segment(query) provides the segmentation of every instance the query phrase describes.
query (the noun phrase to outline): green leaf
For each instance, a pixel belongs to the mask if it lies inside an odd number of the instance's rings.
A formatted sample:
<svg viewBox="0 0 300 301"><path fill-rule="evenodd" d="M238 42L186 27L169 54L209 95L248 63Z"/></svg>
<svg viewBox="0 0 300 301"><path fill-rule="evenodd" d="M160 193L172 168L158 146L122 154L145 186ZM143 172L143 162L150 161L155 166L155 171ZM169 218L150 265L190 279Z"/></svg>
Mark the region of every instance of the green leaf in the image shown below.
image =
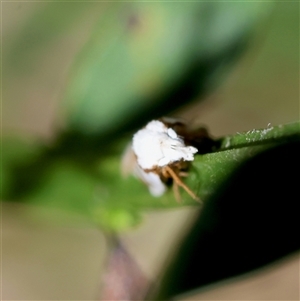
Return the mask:
<svg viewBox="0 0 300 301"><path fill-rule="evenodd" d="M191 187L195 187L195 190L202 199L204 201L212 197L215 193L216 187L219 187L228 180L237 168L245 161L250 159L266 149L274 147L274 145L286 143L300 140L300 123L298 122L271 127L264 129L251 130L247 132L225 137L221 139L221 147L215 152L201 156L197 156L193 164L194 179L190 178L189 181Z"/></svg>
<svg viewBox="0 0 300 301"><path fill-rule="evenodd" d="M110 154L103 157L94 165L80 164L72 159L43 156L33 164L31 160L28 165L21 165L23 169L17 169L13 175L15 180L19 177L19 180L10 185L11 191L20 190L24 185L24 176L26 181L32 174L36 177L31 180L33 187L20 197L21 200L37 204L60 208L72 212L79 213L108 231L121 231L132 227L141 221L141 216L144 211L156 209L165 209L183 206L199 206L199 203L195 201L181 188L182 203L176 202L172 189L166 192L162 197L156 198L149 193L145 184L133 177L124 178L121 173L121 147L125 144L120 142ZM261 152L278 144L300 140L300 133L299 122L285 125L242 133L229 137L222 138L221 148L212 153L196 156L189 174L185 182L201 199L204 204L213 197L216 193L234 174L236 169L244 162L254 157ZM6 155L3 162L8 166L13 159ZM24 151L22 158L27 157ZM43 166L47 167L41 172Z"/></svg>
<svg viewBox="0 0 300 301"><path fill-rule="evenodd" d="M288 141L268 147L255 156L251 155L245 160L239 162L236 170L215 187L215 191L204 205L194 225L179 246L174 255L162 278L158 280L158 289L146 300L173 300L176 294L179 300L198 299L195 295L207 289L213 289L219 285L224 286L241 274L260 268L290 254L295 254L300 249L298 220L299 204L298 196L299 192L299 181L298 177L299 167L300 138L298 133L298 139Z"/></svg>
<svg viewBox="0 0 300 301"><path fill-rule="evenodd" d="M215 3L199 2L179 3L157 2L149 3L134 2L113 4L100 19L92 37L83 50L73 68L71 79L65 94L62 108L69 127L83 133L106 133L114 129L120 129L133 119L140 120L142 114L147 114L148 119L153 115L161 115L197 96L207 85L215 71L235 56L239 46L243 45L256 21L268 10L269 6L261 3Z"/></svg>
<svg viewBox="0 0 300 301"><path fill-rule="evenodd" d="M245 133L238 133L235 135L223 137L220 150L225 150L233 148L240 148L246 146L264 145L268 143L283 143L296 140L298 137L299 139L300 126L299 122L295 122L287 124L276 126L267 125L269 126L265 129L259 129L261 130L256 129L250 130Z"/></svg>
<svg viewBox="0 0 300 301"><path fill-rule="evenodd" d="M41 180L38 186L28 196L27 201L34 204L52 207L70 211L75 213L79 213L89 218L90 216L90 211L93 210L93 203L94 191L97 181L93 174L89 173L73 164L73 163L66 160L58 160L50 165L46 173Z"/></svg>

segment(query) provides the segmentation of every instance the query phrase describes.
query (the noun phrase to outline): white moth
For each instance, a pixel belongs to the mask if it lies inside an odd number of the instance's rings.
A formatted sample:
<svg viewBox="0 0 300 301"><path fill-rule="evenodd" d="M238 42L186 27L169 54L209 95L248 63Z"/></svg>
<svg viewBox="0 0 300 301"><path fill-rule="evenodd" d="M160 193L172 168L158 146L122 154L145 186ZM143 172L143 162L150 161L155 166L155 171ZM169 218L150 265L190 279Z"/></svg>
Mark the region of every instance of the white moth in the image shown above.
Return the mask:
<svg viewBox="0 0 300 301"><path fill-rule="evenodd" d="M140 167L145 170L152 170L158 167L163 167L178 161L194 161L194 155L198 150L192 146L186 146L182 138L180 138L172 128L168 128L163 122L156 120L148 123L145 128L138 131L133 137L133 141L132 148L137 157L137 161Z"/></svg>
<svg viewBox="0 0 300 301"><path fill-rule="evenodd" d="M192 132L187 131L186 125L181 121L175 119L165 118L161 118L163 119L150 121L146 126L134 134L132 143L128 148L123 157L122 163L123 171L126 173L130 172L143 181L148 186L150 193L154 196L160 196L166 191L167 187L166 183L172 181L175 196L178 202L181 200L178 187L182 187L194 200L200 201L197 195L182 181L182 177L187 176L187 172L190 162L194 160L194 156L199 150L194 146L189 144L198 144L193 142L198 141L203 142L212 141L204 128L197 129L197 131Z"/></svg>

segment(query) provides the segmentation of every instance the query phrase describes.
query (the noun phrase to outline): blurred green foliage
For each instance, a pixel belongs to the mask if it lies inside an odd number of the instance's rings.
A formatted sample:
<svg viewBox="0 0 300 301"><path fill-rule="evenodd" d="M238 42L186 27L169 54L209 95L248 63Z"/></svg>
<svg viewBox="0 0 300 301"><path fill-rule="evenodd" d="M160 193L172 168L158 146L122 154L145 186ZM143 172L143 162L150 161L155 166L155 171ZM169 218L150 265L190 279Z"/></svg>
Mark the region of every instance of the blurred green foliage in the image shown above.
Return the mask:
<svg viewBox="0 0 300 301"><path fill-rule="evenodd" d="M93 168L86 168L66 159L56 159L40 174L40 169L42 162L47 159L42 156L40 161L26 161L33 157L35 147L24 143L18 143L19 152L9 151L17 145L15 140L4 140L5 144L3 156L5 186L8 190L3 192L6 197L30 202L35 204L59 208L84 215L88 220L92 221L108 231L119 231L127 229L141 221L140 212L149 209L164 209L186 205L198 206L199 204L190 198L184 190L181 191L182 203L176 203L172 190L158 199L149 194L145 185L133 177L124 178L121 174L120 165L120 157L115 155L108 156L94 164ZM300 124L296 122L291 124L259 130L255 130L226 137L221 139L221 147L213 153L196 156L186 182L201 198L204 203L214 197L218 187L233 176L235 171L241 163L254 157L262 151L281 143L292 142L300 140ZM14 193L20 184L24 185L29 178L27 173L35 173L39 178L33 178L33 186L29 189L32 183L28 181L25 193L20 195ZM120 153L120 145L116 149L116 153Z"/></svg>
<svg viewBox="0 0 300 301"><path fill-rule="evenodd" d="M72 70L69 85L62 103L65 108L67 123L70 127L84 133L104 133L115 129L119 129L131 119L137 119L154 110L156 116L169 111L173 108L189 101L212 83L212 75L216 76L215 71L234 58L240 47L243 47L255 23L270 6L265 3L228 3L190 2L186 3L174 2L163 2L143 3L113 3L105 12L95 27L91 38L81 53ZM166 107L161 109L163 102ZM174 96L174 90L179 94Z"/></svg>
<svg viewBox="0 0 300 301"><path fill-rule="evenodd" d="M249 2L143 2L128 2L75 3L61 2L45 3L35 11L5 49L5 60L3 66L6 81L11 77L26 77L32 73L32 60L36 60L39 69L39 54L46 50L53 40L66 35L92 15L95 21L91 22L85 44L74 60L57 113L58 124L62 121L64 127L59 127L53 140L49 144L22 137L3 137L1 152L1 176L2 196L5 201L25 202L48 208L59 208L67 212L79 214L95 225L108 232L119 233L141 222L142 212L153 209L161 210L183 206L200 206L181 189L182 204L177 203L171 189L160 198L155 198L149 194L146 186L133 177L123 178L120 169L121 154L130 141L132 132L152 119L164 115L213 89L224 79L242 51L246 48L261 19L269 13L272 7L272 3L263 1ZM255 161L262 153L282 144L295 156L294 143L300 140L299 122L218 138L221 146L213 152L196 157L185 183L200 196L207 210L194 235L205 240L206 231L215 231L213 223L220 223L220 229L225 229L228 224L227 216L240 217L235 210L246 199L251 203L255 198L255 182L260 174L268 176L268 170L278 164L284 165L285 159L278 156L267 166L261 159L252 174L237 172L244 163ZM278 187L267 187L258 209L262 208L270 190L275 195L281 183L286 183L282 190L289 190L289 178L279 172L286 182L276 182L277 174L273 171L273 179ZM186 265L195 246L193 238L177 257ZM226 190L233 182L244 178L248 181L243 189L235 188L225 195ZM191 286L182 286L182 291L175 285L166 286L169 295L183 291ZM238 201L226 211L226 207L235 192ZM243 221L239 220L232 227L237 230ZM285 42L276 51L286 51ZM283 250L280 256L294 249L294 245L289 249ZM222 253L218 247L218 256L209 257L214 261ZM257 75L267 82L264 72ZM269 211L262 212L264 223ZM184 280L180 272L178 283ZM231 269L227 267L222 272L227 273ZM203 273L204 283L208 274ZM225 218L219 206L226 212ZM214 254L210 248L207 255ZM253 217L250 215L250 229ZM249 199L249 189L253 192ZM264 227L260 224L258 232ZM23 100L15 100L18 104ZM291 165L289 172L295 167ZM192 280L184 275L184 279ZM196 281L195 287L201 283Z"/></svg>
<svg viewBox="0 0 300 301"><path fill-rule="evenodd" d="M172 193L168 193L158 200L149 195L146 188L133 178L123 179L120 173L120 154L131 136L124 142L124 134L154 118L168 113L173 109L190 101L218 84L228 69L246 45L257 22L270 11L271 4L257 1L252 3L218 2L159 2L101 3L93 4L47 3L27 21L6 58L6 68L21 65L26 69L26 60L48 44L53 39L84 19L88 13L95 9L99 10L99 17L92 29L85 45L74 61L65 92L61 101L58 115L63 116L64 128L57 132L57 137L51 145L35 144L9 139L3 139L2 156L3 166L3 199L57 207L82 214L104 228L117 231L130 227L140 221L140 211L149 208L168 208L181 205L174 201ZM188 180L193 188L198 189L201 165L198 170L197 162ZM197 205L183 193L183 205ZM212 192L223 178L210 184Z"/></svg>

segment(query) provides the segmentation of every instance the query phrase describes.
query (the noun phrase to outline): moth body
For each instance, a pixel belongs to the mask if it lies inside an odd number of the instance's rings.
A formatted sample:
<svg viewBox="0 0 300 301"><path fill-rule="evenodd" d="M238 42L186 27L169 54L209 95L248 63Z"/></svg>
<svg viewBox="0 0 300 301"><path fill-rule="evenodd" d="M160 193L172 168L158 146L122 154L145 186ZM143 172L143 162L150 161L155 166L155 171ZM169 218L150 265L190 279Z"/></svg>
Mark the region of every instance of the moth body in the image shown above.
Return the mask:
<svg viewBox="0 0 300 301"><path fill-rule="evenodd" d="M190 163L194 160L194 155L199 153L198 148L204 146L206 150L211 150L214 144L214 140L209 137L207 131L202 127L197 130L191 130L181 121L170 118L161 118L163 119L150 121L146 126L135 133L133 137L132 143L129 147L123 158L123 168L132 173L146 184L150 192L154 196L161 196L166 190L168 185L173 184L175 196L178 201L181 200L178 188L180 185L193 198L198 201L200 200L191 189L182 182L181 177L187 176ZM130 165L127 163L131 161ZM199 152L203 153L203 150Z"/></svg>

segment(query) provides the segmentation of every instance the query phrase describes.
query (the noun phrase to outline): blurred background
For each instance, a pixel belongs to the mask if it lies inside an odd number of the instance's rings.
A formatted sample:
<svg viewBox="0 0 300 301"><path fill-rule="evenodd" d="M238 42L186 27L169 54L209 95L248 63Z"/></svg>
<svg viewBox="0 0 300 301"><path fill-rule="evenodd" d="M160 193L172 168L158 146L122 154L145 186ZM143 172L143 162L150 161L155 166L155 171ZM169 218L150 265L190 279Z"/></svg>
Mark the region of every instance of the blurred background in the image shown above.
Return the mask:
<svg viewBox="0 0 300 301"><path fill-rule="evenodd" d="M252 3L228 4L200 7L194 24L189 16L196 9L183 3L163 5L152 3L138 3L112 4L108 3L6 2L2 4L2 136L8 138L17 137L35 144L51 144L62 131L96 136L103 140L106 133L119 137L148 121L143 115L169 114L205 124L213 136L218 137L299 120L299 3ZM101 230L77 214L69 214L54 208L36 206L29 202L2 202L2 300L97 300L107 251L107 243ZM147 210L143 215L143 223L120 234L122 241L147 276L154 280L168 255L182 236L196 212L195 208L184 207L166 210ZM299 300L299 255L295 254L269 267L211 287L190 298L200 300ZM179 90L179 99L170 93L180 83L182 73L202 89ZM115 24L116 18L125 19L128 33ZM189 28L194 28L200 41L195 40L195 32L189 34ZM193 65L202 70L186 70ZM95 97L104 90L102 100ZM186 29L182 24L190 24Z"/></svg>

